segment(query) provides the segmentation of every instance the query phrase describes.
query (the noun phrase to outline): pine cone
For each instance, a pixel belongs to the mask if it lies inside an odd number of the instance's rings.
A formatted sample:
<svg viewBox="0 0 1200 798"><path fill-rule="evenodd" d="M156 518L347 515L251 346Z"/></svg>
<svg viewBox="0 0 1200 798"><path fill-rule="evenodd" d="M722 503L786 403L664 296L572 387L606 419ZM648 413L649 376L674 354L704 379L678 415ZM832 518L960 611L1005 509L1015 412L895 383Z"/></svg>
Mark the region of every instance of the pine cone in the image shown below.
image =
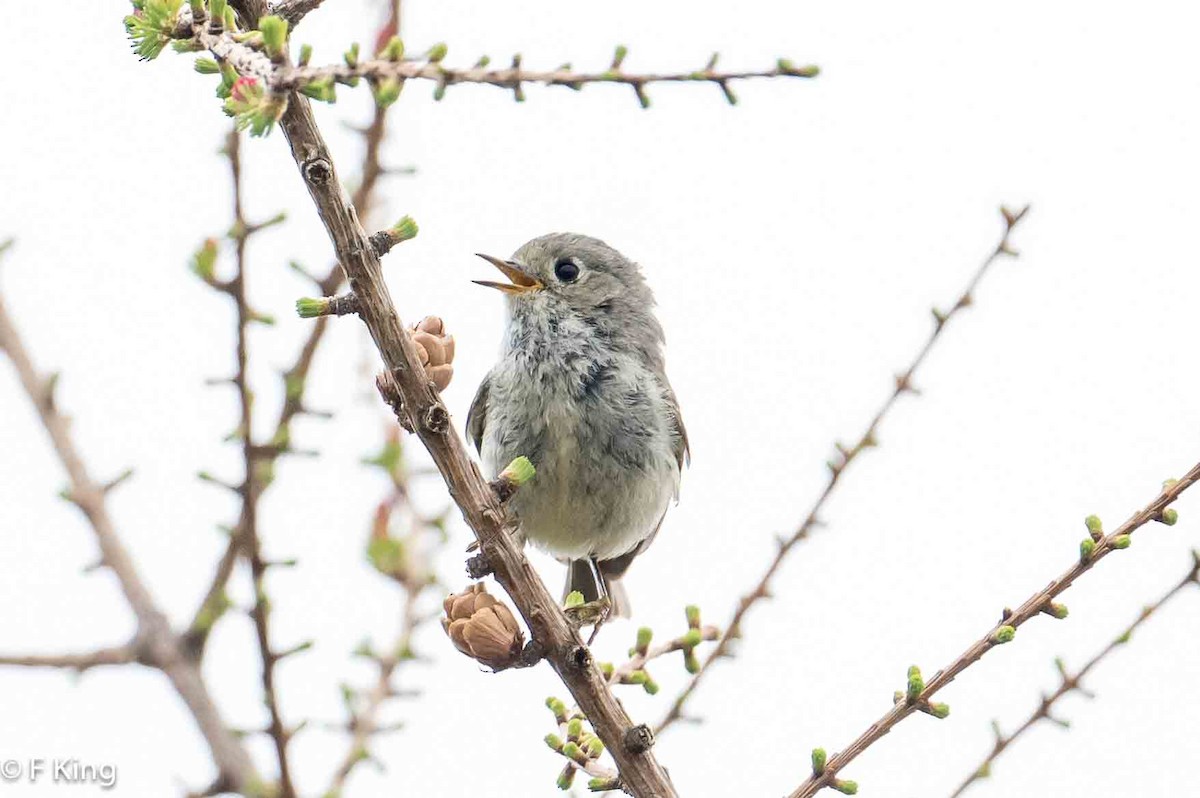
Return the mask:
<svg viewBox="0 0 1200 798"><path fill-rule="evenodd" d="M501 670L514 664L520 656L524 645L524 636L515 618L507 606L488 593L481 581L472 585L462 593L449 595L444 601L446 617L442 619L443 628L459 651L496 670Z"/></svg>
<svg viewBox="0 0 1200 798"><path fill-rule="evenodd" d="M427 316L413 327L412 336L419 352L422 364L439 392L444 391L450 382L453 375L453 362L455 347L454 337L445 333L443 320L436 316Z"/></svg>

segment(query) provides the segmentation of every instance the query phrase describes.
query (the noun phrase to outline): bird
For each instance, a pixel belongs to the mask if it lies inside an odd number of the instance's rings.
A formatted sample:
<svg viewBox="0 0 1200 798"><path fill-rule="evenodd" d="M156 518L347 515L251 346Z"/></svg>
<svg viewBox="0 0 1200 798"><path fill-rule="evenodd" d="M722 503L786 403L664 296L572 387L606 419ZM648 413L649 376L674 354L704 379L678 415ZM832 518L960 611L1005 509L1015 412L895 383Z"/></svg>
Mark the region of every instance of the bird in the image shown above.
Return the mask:
<svg viewBox="0 0 1200 798"><path fill-rule="evenodd" d="M508 316L499 360L483 379L470 406L465 428L491 479L519 455L531 459L537 475L509 500L525 539L568 565L564 598L577 590L589 605L600 601L604 617L630 617L630 603L620 580L633 562L655 539L670 504L678 501L681 472L690 459L689 442L677 399L665 373L664 332L654 313L655 301L640 267L601 240L576 233L551 233L524 243L510 259L479 255L498 269L509 282L472 281L505 294Z"/></svg>

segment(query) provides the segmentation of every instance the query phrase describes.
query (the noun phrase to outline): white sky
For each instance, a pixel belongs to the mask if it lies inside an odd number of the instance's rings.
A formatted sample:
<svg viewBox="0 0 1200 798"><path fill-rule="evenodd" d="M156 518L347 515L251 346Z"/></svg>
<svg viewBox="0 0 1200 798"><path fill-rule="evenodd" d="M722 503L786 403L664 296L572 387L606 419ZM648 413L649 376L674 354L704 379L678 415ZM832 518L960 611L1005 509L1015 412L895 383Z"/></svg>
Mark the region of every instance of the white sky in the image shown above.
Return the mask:
<svg viewBox="0 0 1200 798"><path fill-rule="evenodd" d="M775 583L776 598L752 613L737 661L721 665L693 703L705 724L671 730L656 750L684 795L783 795L804 779L812 746L838 750L886 710L912 662L931 674L1072 561L1089 512L1115 526L1200 455L1200 384L1190 346L1196 335L1197 87L1196 13L1187 4L1043 3L633 3L409 3L405 22L410 52L446 40L453 65L523 52L527 66L605 67L617 42L630 46L627 69L698 68L719 48L724 67L768 67L778 55L823 67L820 80L743 83L734 109L711 87L651 87L654 109L642 112L626 87L593 87L581 95L529 86L524 106L498 90L454 87L441 105L413 84L395 109L386 162L420 171L385 183L386 221L410 212L423 233L388 258L387 271L403 318L439 312L458 338L457 378L445 396L459 424L496 351L502 320L500 299L467 283L488 270L471 252L507 253L532 236L565 228L600 236L646 267L669 339L669 368L692 438L694 462L659 540L628 577L639 623L675 634L687 602L721 623L820 490L832 441L856 436L928 330L930 304L949 302L1000 233L997 204L1033 202L1033 214L1015 238L1023 258L999 265L918 379L925 395L902 403L825 513L830 527L795 552ZM0 234L19 238L0 275L6 300L42 368L63 371L60 400L98 477L139 469L111 503L123 537L164 608L183 623L205 586L235 507L226 495L193 479L200 468L237 479L238 453L219 440L235 423L232 392L201 385L231 368L230 309L186 271L193 247L229 225L227 170L215 151L227 126L206 79L178 55L139 65L122 36L123 3L29 4L0 31L6 82ZM357 322L343 318L321 351L312 404L339 411L335 422L299 421L296 443L321 449L320 460L283 462L262 511L268 554L302 561L270 581L277 645L315 637L317 649L280 667L287 717L340 720L339 681L368 682L371 668L348 655L364 635L385 642L396 624L395 592L363 563L362 542L383 481L356 462L378 445L383 418L369 381L375 359ZM991 717L1010 729L1056 684L1053 656L1078 666L1185 571L1200 522L1200 500L1188 493L1176 528L1150 527L1065 594L1069 621L1035 620L942 693L952 717L910 719L844 772L868 796L943 796L989 750ZM1072 731L1041 726L1014 747L972 795L1124 795L1179 791L1194 780L1194 721L1200 711L1200 595L1190 590L1093 675L1098 701L1066 700ZM553 726L541 700L564 691L547 668L492 677L457 655L433 625L417 641L434 664L405 668L397 684L424 694L388 711L408 727L375 746L388 771L359 770L349 794L550 796L560 762L540 741ZM134 628L110 575L80 576L96 549L81 516L54 497L64 478L10 369L0 367L0 607L0 650L41 652L120 643ZM196 729L160 675L128 668L91 672L78 682L59 673L0 670L0 758L71 757L119 766L118 796L173 795L208 782L212 765ZM294 299L311 291L284 266L293 257L324 271L331 251L279 134L245 147L249 212L260 219L286 208L290 223L254 242L251 293L281 324L255 334L254 376L264 419L281 397L275 370L289 362L308 325L290 314ZM253 726L262 716L250 622L236 617L219 626L204 669L230 722ZM332 0L300 28L323 63L374 30L378 15L359 0ZM343 103L317 111L344 176L353 172L360 144L340 123L367 119L368 93L342 90ZM321 791L345 743L317 730L297 738L294 765L306 794ZM662 694L621 694L635 719L656 721L685 675L675 659L654 669ZM458 525L438 573L458 587L468 531ZM634 635L628 623L601 635L600 658L620 656ZM56 796L44 787L7 786L4 796ZM562 569L543 557L543 573L557 591ZM252 745L266 770L271 753L261 739Z"/></svg>

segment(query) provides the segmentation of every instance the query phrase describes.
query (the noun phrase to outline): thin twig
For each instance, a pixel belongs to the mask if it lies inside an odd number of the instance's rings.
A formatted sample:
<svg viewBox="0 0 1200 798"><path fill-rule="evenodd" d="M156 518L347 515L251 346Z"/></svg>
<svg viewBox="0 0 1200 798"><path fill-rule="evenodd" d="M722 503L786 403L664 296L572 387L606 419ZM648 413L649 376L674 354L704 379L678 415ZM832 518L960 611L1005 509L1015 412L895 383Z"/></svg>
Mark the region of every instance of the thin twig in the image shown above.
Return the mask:
<svg viewBox="0 0 1200 798"><path fill-rule="evenodd" d="M378 716L385 701L396 694L391 680L399 665L410 658L413 635L421 622L428 619L416 614L420 591L406 590L404 596L400 630L389 652L374 658L378 668L377 677L361 708L356 711L350 721L351 740L348 749L336 769L330 785L322 795L341 795L348 777L357 765L367 758L368 744L372 736L380 730Z"/></svg>
<svg viewBox="0 0 1200 798"><path fill-rule="evenodd" d="M91 477L70 435L68 419L60 413L53 396L53 381L39 375L0 298L0 349L8 355L27 394L37 410L55 451L67 474L70 486L67 495L88 519L101 553L101 563L113 572L127 602L137 619L137 660L161 669L189 709L210 749L219 774L218 781L236 790L243 791L262 782L248 754L228 728L210 694L197 661L191 657L183 639L173 633L165 615L155 602L118 535L107 509L104 487Z"/></svg>
<svg viewBox="0 0 1200 798"><path fill-rule="evenodd" d="M236 367L234 378L240 409L239 430L241 435L244 475L238 491L242 499L241 515L237 527L250 566L255 599L251 614L255 629L261 664L261 678L265 702L269 715L269 733L275 749L279 775L278 793L281 798L295 798L296 792L292 779L287 750L290 735L283 722L275 680L275 667L281 656L271 648L269 620L271 609L265 586L267 567L262 554L262 543L258 527L258 502L263 489L262 471L253 433L253 397L249 382L248 330L255 316L249 304L246 288L247 266L246 247L252 228L244 212L239 133L235 130L228 134L224 151L230 165L234 216L235 272L229 283L229 293L236 306Z"/></svg>
<svg viewBox="0 0 1200 798"><path fill-rule="evenodd" d="M717 71L715 53L701 69L658 73L627 73L621 70L626 48L620 47L608 69L594 72L576 72L566 65L554 70L530 70L522 68L520 55L514 56L510 68L489 69L483 61L471 68L449 68L441 63L445 48L424 58L391 60L381 59L355 60L353 64L296 67L286 63L278 63L251 45L237 41L231 33L224 31L213 32L207 25L194 25L189 8L183 8L173 37L192 41L197 49L206 49L219 59L228 63L242 76L260 80L263 88L282 93L328 83L352 83L361 78L372 82L421 80L435 82L439 100L448 86L463 84L487 85L511 91L519 102L524 99L523 86L528 83L581 90L587 84L616 84L630 86L643 108L651 104L645 90L648 85L662 83L704 83L716 86L731 104L737 101L730 84L736 81L779 78L815 78L820 69L812 65L797 66L786 59L778 59L771 68L755 70Z"/></svg>
<svg viewBox="0 0 1200 798"><path fill-rule="evenodd" d="M301 414L319 415L304 404L307 381L317 351L327 329L328 320L323 317L316 319L293 363L283 374L285 399L277 417L274 430L269 438L274 441L291 441L291 422ZM352 196L352 203L365 218L370 214L376 199L375 190L385 171L380 160L380 151L387 134L387 107L375 105L371 123L363 130L364 148L360 181ZM233 529L227 548L219 560L209 586L193 617L192 628L207 631L198 621L207 615L206 610L222 595L235 567L241 546L242 532L241 527ZM322 294L332 295L339 289L344 279L344 272L336 261L324 276L316 280ZM266 468L283 452L279 450L267 450L258 460ZM255 486L261 493L269 487L261 482ZM396 9L399 3L393 3L391 8Z"/></svg>
<svg viewBox="0 0 1200 798"><path fill-rule="evenodd" d="M1012 732L1006 735L1000 732L998 724L994 724L995 740L991 751L980 764L953 792L949 798L957 798L965 793L973 783L990 775L992 765L1009 746L1040 721L1049 720L1065 727L1068 722L1050 714L1052 709L1060 699L1072 692L1080 692L1089 697L1093 697L1082 685L1082 679L1114 651L1124 646L1137 629L1171 599L1192 585L1200 584L1200 552L1193 551L1191 567L1185 576L1155 602L1145 607L1133 622L1073 674L1069 674L1061 658L1054 661L1061 680L1059 687L1051 694L1043 695L1036 709Z"/></svg>
<svg viewBox="0 0 1200 798"><path fill-rule="evenodd" d="M838 782L838 773L900 722L915 712L928 712L931 705L930 699L994 647L1012 640L1016 630L1027 621L1044 613L1053 613L1052 601L1108 555L1129 545L1133 532L1151 521L1162 520L1164 512L1184 491L1200 479L1200 463L1196 463L1179 481L1168 481L1155 499L1106 536L1097 530L1093 537L1086 538L1079 557L1066 571L1028 599L1014 611L1005 609L999 622L930 680L923 682L923 689L910 691L908 698L901 696L891 709L865 731L846 749L829 759L819 773L815 772L790 794L790 798L809 798L821 790Z"/></svg>
<svg viewBox="0 0 1200 798"><path fill-rule="evenodd" d="M69 669L82 672L91 668L109 665L122 665L137 662L137 653L135 645L128 644L104 648L82 653L50 655L0 655L0 665L7 665L29 667L45 667Z"/></svg>
<svg viewBox="0 0 1200 798"><path fill-rule="evenodd" d="M880 425L903 395L916 392L913 382L915 375L952 320L973 302L976 289L993 264L1003 256L1015 257L1017 253L1010 245L1010 235L1030 210L1028 205L1016 213L1001 207L1005 227L1000 241L977 269L949 311L932 310L933 324L930 334L906 369L895 377L894 389L879 408L853 446L835 443L836 455L828 464L828 475L826 484L799 527L787 539L780 539L774 557L751 591L742 597L716 646L708 653L700 669L677 696L655 730L657 735L684 717L683 708L716 661L729 655L732 642L740 637L743 619L753 606L770 595L770 583L785 559L795 546L808 538L822 523L820 515L850 464L868 449L877 446Z"/></svg>

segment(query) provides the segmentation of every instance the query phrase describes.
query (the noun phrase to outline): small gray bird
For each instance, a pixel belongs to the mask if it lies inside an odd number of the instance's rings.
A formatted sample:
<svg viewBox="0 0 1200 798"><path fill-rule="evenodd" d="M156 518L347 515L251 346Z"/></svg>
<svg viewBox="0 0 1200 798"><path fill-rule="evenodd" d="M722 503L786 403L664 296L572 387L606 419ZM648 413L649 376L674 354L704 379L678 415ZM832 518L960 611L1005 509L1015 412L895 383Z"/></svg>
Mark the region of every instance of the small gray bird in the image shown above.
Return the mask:
<svg viewBox="0 0 1200 798"><path fill-rule="evenodd" d="M637 265L600 240L576 234L556 233L534 239L518 249L510 261L480 254L512 282L475 281L506 293L509 315L501 358L480 385L467 417L467 432L482 457L485 472L493 478L513 459L524 454L536 465L536 477L510 500L527 539L569 565L565 594L578 590L589 603L608 596L611 612L627 618L630 606L619 581L634 560L655 538L672 498L677 500L681 469L690 456L687 435L674 393L664 372L663 331L653 314L654 299Z"/></svg>

